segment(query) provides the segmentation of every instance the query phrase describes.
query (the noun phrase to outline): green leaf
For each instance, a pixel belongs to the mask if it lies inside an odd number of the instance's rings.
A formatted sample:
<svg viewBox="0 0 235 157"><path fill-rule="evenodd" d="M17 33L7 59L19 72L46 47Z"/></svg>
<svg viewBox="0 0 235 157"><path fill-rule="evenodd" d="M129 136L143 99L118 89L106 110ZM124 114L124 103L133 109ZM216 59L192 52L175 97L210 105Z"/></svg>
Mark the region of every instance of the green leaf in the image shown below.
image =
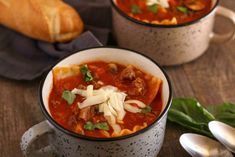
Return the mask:
<svg viewBox="0 0 235 157"><path fill-rule="evenodd" d="M95 130L95 125L91 122L89 121L85 123L84 128L85 129L91 131Z"/></svg>
<svg viewBox="0 0 235 157"><path fill-rule="evenodd" d="M88 82L93 80L93 78L89 69L88 70L88 66L85 64L86 65L83 65L80 67L80 71L84 77L84 79L87 83Z"/></svg>
<svg viewBox="0 0 235 157"><path fill-rule="evenodd" d="M156 4L152 4L154 5L147 6L147 9L151 12L156 14L158 11L158 5Z"/></svg>
<svg viewBox="0 0 235 157"><path fill-rule="evenodd" d="M143 113L148 113L152 111L152 108L149 106L147 106L140 111Z"/></svg>
<svg viewBox="0 0 235 157"><path fill-rule="evenodd" d="M235 104L229 103L222 103L224 104L216 105L212 105L207 109L215 116L216 120L223 122L233 127L235 127Z"/></svg>
<svg viewBox="0 0 235 157"><path fill-rule="evenodd" d="M199 104L199 102L194 99L186 98L175 98L172 103L172 106L168 114L168 119L169 121L177 123L187 128L199 133L212 137L212 135L209 130L208 125L209 122L216 119L215 118L215 117Z"/></svg>
<svg viewBox="0 0 235 157"><path fill-rule="evenodd" d="M91 131L92 131L96 129L103 130L107 130L105 131L109 130L109 127L107 123L105 122L98 123L94 124L91 122L89 121L85 123L84 128L85 129Z"/></svg>
<svg viewBox="0 0 235 157"><path fill-rule="evenodd" d="M95 128L102 130L107 130L105 131L109 130L109 127L107 123L106 122L103 122L95 124Z"/></svg>
<svg viewBox="0 0 235 157"><path fill-rule="evenodd" d="M131 12L134 14L138 14L142 13L141 8L140 10L139 6L135 5L132 5L131 8Z"/></svg>
<svg viewBox="0 0 235 157"><path fill-rule="evenodd" d="M235 127L235 104L229 103L224 103L220 105L212 105L210 106L206 109L201 106L197 100L188 98L177 98L173 99L172 105L169 111L168 116L168 120L172 122L176 123L184 127L192 130L201 134L208 135L206 136L213 137L208 128L208 123L213 120L217 120L225 123L233 127Z"/></svg>
<svg viewBox="0 0 235 157"><path fill-rule="evenodd" d="M177 9L179 11L185 14L189 13L188 12L188 9L186 7L182 6L178 6Z"/></svg>
<svg viewBox="0 0 235 157"><path fill-rule="evenodd" d="M76 95L71 92L72 91L66 90L64 92L63 90L62 97L65 101L66 100L69 105L73 104L74 101L76 97Z"/></svg>

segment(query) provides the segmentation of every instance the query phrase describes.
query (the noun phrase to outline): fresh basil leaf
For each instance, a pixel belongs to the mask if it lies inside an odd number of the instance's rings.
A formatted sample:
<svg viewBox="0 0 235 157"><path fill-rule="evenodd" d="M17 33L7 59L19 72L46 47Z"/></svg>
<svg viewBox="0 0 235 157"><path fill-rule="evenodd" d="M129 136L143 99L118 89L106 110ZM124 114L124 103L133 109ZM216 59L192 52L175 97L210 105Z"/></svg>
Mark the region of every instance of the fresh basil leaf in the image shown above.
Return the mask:
<svg viewBox="0 0 235 157"><path fill-rule="evenodd" d="M154 5L147 6L147 9L151 12L155 14L158 12L158 5L156 4L152 4Z"/></svg>
<svg viewBox="0 0 235 157"><path fill-rule="evenodd" d="M215 120L215 117L204 108L200 105L200 104L196 99L186 98L175 98L174 100L173 98L172 107L170 108L178 110L193 118L196 122L200 122L207 123L213 120Z"/></svg>
<svg viewBox="0 0 235 157"><path fill-rule="evenodd" d="M223 122L233 127L235 127L235 104L229 103L223 103L225 104L217 105L212 105L208 107L208 110L215 116L216 120Z"/></svg>
<svg viewBox="0 0 235 157"><path fill-rule="evenodd" d="M215 117L204 108L201 106L197 100L188 98L174 98L176 99L173 99L171 110L170 108L168 115L168 120L179 124L185 127L193 130L199 133L212 137L212 135L209 130L208 125L209 122L216 119L215 118Z"/></svg>
<svg viewBox="0 0 235 157"><path fill-rule="evenodd" d="M92 131L95 130L95 125L91 122L89 121L85 123L84 128L86 130Z"/></svg>
<svg viewBox="0 0 235 157"><path fill-rule="evenodd" d="M235 127L235 104L229 103L224 103L220 105L212 105L210 106L206 109L201 106L197 100L188 98L175 98L174 100L173 98L172 106L169 111L168 115L168 119L169 121L177 123L184 127L192 130L199 133L209 136L209 137L213 137L208 128L208 123L213 120L217 120L225 123L233 127Z"/></svg>
<svg viewBox="0 0 235 157"><path fill-rule="evenodd" d="M141 112L144 113L148 113L152 111L152 108L149 106L144 107L146 108L142 108Z"/></svg>
<svg viewBox="0 0 235 157"><path fill-rule="evenodd" d="M178 5L177 10L185 14L189 13L188 12L188 8L187 8L183 6L179 6Z"/></svg>
<svg viewBox="0 0 235 157"><path fill-rule="evenodd" d="M62 97L65 101L66 100L69 105L73 104L74 101L76 97L76 95L71 92L72 91L66 90L64 92L63 90Z"/></svg>
<svg viewBox="0 0 235 157"><path fill-rule="evenodd" d="M198 133L209 136L209 137L213 137L209 130L208 126L207 124L195 122L191 117L187 115L180 111L174 109L170 109L168 113L168 120L172 122L176 123L184 127L192 130Z"/></svg>
<svg viewBox="0 0 235 157"><path fill-rule="evenodd" d="M84 79L87 83L88 82L93 80L93 78L89 69L88 70L88 66L85 64L86 65L83 65L80 67L80 71L84 77Z"/></svg>
<svg viewBox="0 0 235 157"><path fill-rule="evenodd" d="M135 5L132 5L131 8L131 12L134 14L138 14L142 13L141 8L140 10L139 6Z"/></svg>
<svg viewBox="0 0 235 157"><path fill-rule="evenodd" d="M109 127L107 123L106 122L103 122L95 124L95 128L102 130L107 130L105 131L109 130Z"/></svg>

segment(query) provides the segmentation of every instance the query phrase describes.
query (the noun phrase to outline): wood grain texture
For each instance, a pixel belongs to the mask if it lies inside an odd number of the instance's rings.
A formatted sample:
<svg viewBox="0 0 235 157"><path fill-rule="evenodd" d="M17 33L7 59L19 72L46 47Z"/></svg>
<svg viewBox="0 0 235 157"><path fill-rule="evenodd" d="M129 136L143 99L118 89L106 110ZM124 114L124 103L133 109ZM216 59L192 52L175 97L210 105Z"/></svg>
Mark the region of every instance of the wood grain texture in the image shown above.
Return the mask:
<svg viewBox="0 0 235 157"><path fill-rule="evenodd" d="M196 97L203 104L218 104L226 101L235 102L235 60L234 62L235 54L235 40L226 44L221 45L212 43L206 53L197 60L187 64L168 68L165 68L170 77L171 78L175 97ZM40 79L30 82L21 82L9 80L4 78L0 78L0 136L0 157L22 157L19 144L22 134L33 125L36 124L44 119L39 107L37 94L38 92L38 87ZM181 134L189 131L171 123L167 123L167 126L164 145L158 157L189 157L189 155L183 150L178 141ZM218 18L217 25L215 30L219 32L223 32L231 28L228 21L220 18ZM222 0L221 4L235 11L235 0Z"/></svg>

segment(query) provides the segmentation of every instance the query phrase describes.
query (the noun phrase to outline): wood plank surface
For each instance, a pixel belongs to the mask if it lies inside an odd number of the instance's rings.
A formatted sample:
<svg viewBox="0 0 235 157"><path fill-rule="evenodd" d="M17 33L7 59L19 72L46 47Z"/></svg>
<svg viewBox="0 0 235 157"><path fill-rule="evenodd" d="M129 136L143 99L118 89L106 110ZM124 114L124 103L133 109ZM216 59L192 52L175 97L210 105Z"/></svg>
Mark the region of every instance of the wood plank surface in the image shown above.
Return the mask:
<svg viewBox="0 0 235 157"><path fill-rule="evenodd" d="M233 41L228 43L219 45L220 44L212 44L203 56L196 60L190 63L178 66L165 68L171 79L173 85L174 95L176 97L195 97L203 104L218 104L226 101L235 102L235 45L235 41ZM44 118L40 110L38 102L38 87L40 79L29 82L21 81L15 81L3 78L0 78L0 147L0 157L22 157L19 144L22 134L33 125L45 119ZM158 157L189 157L189 155L183 150L178 141L181 134L188 131L172 123L167 123L167 126L164 144ZM215 31L222 32L232 28L227 20L220 18L217 19ZM221 5L225 6L235 11L235 0L221 0Z"/></svg>

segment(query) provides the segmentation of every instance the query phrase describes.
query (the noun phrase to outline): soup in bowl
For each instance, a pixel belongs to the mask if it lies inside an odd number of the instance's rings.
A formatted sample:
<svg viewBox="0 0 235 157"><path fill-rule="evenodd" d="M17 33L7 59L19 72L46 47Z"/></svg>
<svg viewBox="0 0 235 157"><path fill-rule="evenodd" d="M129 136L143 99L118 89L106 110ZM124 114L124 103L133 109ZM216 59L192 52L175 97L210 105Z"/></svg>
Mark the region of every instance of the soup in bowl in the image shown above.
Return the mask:
<svg viewBox="0 0 235 157"><path fill-rule="evenodd" d="M78 155L82 157L95 156L117 156L140 157L144 156L155 157L158 153L163 143L164 138L167 113L171 104L172 96L172 92L170 82L168 76L159 65L149 58L144 56L137 52L125 49L106 47L100 47L83 50L67 57L54 66L42 82L40 89L40 96L41 108L47 121L38 124L27 131L23 136L21 146L26 154L30 154L33 150L28 149L35 139L27 137L34 132L34 137L39 137L48 132L52 133L50 141L50 146L55 153L59 156L63 156L74 157Z"/></svg>
<svg viewBox="0 0 235 157"><path fill-rule="evenodd" d="M212 0L116 0L116 4L124 13L133 18L140 21L153 24L160 25L158 24L165 25L172 25L181 24L193 21L200 18L204 16L208 13L210 12L212 5Z"/></svg>

